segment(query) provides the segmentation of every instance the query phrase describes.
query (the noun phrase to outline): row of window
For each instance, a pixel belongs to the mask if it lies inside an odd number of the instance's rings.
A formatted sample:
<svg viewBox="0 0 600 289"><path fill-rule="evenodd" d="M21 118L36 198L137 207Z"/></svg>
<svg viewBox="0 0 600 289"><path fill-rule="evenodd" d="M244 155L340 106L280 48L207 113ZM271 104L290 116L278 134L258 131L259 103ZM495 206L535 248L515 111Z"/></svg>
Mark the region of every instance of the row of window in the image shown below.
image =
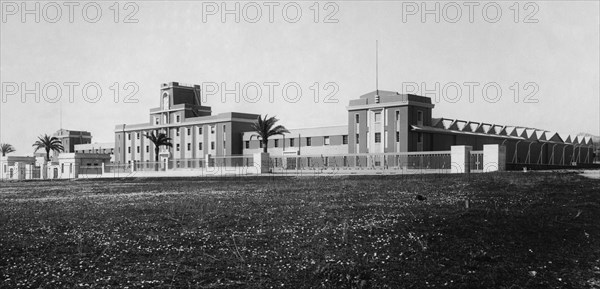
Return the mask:
<svg viewBox="0 0 600 289"><path fill-rule="evenodd" d="M175 128L176 136L180 136L180 134L181 130L185 129L188 136L191 135L192 129L193 128ZM136 139L139 140L142 134L140 132L136 132L135 135L136 135ZM213 134L215 133L215 128L214 126L210 126L210 133ZM198 134L202 134L204 132L203 131L202 127L198 127ZM133 133L128 133L127 136L127 140L131 140L131 137ZM227 132L226 131L226 125L223 125L223 133Z"/></svg>
<svg viewBox="0 0 600 289"><path fill-rule="evenodd" d="M103 154L109 153L107 149L97 149L93 150L89 149L91 150L87 150L87 153L105 153ZM86 150L75 150L76 153L86 153ZM110 154L114 154L114 148L111 148L110 150Z"/></svg>
<svg viewBox="0 0 600 289"><path fill-rule="evenodd" d="M330 145L330 138L329 136L325 136L324 135L323 140L324 145ZM312 137L307 137L305 138L306 142L306 146L311 146L312 144ZM342 139L342 144L348 144L348 136L343 134ZM295 145L295 141L294 137L289 139L290 143L290 147L294 147ZM280 146L279 142L279 138L272 141L274 141L274 147L278 147ZM248 149L250 148L250 141L245 141L245 148ZM262 141L259 141L259 147L262 149L263 145Z"/></svg>
<svg viewBox="0 0 600 289"><path fill-rule="evenodd" d="M374 133L375 143L381 143L381 133L379 132ZM324 136L324 140L323 142L325 146L330 145L330 136ZM342 144L344 145L348 144L348 135L342 135ZM306 137L306 146L312 146L312 137ZM418 133L418 138L417 142L422 143L423 139L422 133ZM295 139L291 137L290 142L290 147L294 147L295 143ZM400 142L400 132L396 132L396 142ZM279 147L279 139L274 139L274 147ZM250 141L245 141L245 148L248 149L250 148ZM356 134L356 144L359 144L360 139L359 134ZM262 148L264 143L259 142L259 147Z"/></svg>
<svg viewBox="0 0 600 289"><path fill-rule="evenodd" d="M176 123L180 123L181 119L180 115L176 115L175 123L176 121ZM155 117L155 125L159 125L160 123L160 117ZM164 114L165 124L167 124L168 123L167 118L166 114L165 116Z"/></svg>
<svg viewBox="0 0 600 289"><path fill-rule="evenodd" d="M198 150L203 150L203 144L204 143L200 142L198 144ZM215 144L214 140L211 144L210 149L213 150L215 149ZM187 151L191 151L191 143L187 143ZM175 149L177 150L175 151L180 151L180 144L176 144ZM145 152L148 153L149 153L150 150L148 144L145 148ZM140 146L137 146L136 148L136 152L139 153L140 153ZM128 153L131 153L131 147L128 147Z"/></svg>
<svg viewBox="0 0 600 289"><path fill-rule="evenodd" d="M423 111L419 110L417 112L417 122L418 124L422 124L423 120ZM375 122L381 122L381 113L379 112L375 112L374 116L375 120ZM360 117L358 113L356 114L355 115L355 121L358 125L360 122ZM399 121L399 117L400 113L399 111L396 111L395 117L396 121Z"/></svg>

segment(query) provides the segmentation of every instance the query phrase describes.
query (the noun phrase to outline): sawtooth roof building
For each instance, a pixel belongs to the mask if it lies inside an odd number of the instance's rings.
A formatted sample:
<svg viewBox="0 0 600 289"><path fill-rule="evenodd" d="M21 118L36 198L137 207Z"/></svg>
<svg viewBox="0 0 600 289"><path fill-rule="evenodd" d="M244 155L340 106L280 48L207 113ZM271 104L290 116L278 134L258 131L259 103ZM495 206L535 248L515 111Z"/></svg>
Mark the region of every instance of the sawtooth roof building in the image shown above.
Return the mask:
<svg viewBox="0 0 600 289"><path fill-rule="evenodd" d="M484 144L498 144L506 146L506 162L517 164L539 164L568 165L593 162L593 144L591 138L559 134L548 130L519 126L511 126L444 118L433 118L432 113L434 106L429 97L379 90L362 95L350 101L347 107L347 124L314 128L290 129L290 134L269 138L268 151L273 155L333 155L386 154L427 151L449 151L452 145L470 145L475 150L482 150ZM231 112L212 115L211 108L200 103L201 90L198 85L183 85L173 81L160 87L160 107L151 109L148 123L118 125L115 130L115 161L122 163L155 161L154 147L143 135L153 131L166 133L172 140L173 148L161 147L158 157L159 161L176 160L185 163L190 163L208 156L250 155L262 151L262 145L252 132L251 125L257 118L258 114ZM285 126L285 118L280 122Z"/></svg>

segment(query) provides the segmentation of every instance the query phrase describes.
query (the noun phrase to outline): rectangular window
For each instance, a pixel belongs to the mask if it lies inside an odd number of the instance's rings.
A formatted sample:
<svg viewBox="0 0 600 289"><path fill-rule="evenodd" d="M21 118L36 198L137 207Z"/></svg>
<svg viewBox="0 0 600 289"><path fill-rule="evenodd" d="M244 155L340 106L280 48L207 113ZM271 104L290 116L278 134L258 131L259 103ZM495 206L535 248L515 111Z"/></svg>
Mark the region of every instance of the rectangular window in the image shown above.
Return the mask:
<svg viewBox="0 0 600 289"><path fill-rule="evenodd" d="M418 137L417 141L418 143L422 143L423 141L423 135L422 133L418 133Z"/></svg>
<svg viewBox="0 0 600 289"><path fill-rule="evenodd" d="M187 151L190 151L191 149L191 143L187 143Z"/></svg>
<svg viewBox="0 0 600 289"><path fill-rule="evenodd" d="M138 139L140 139L140 134L138 131L136 134L136 139L140 140Z"/></svg>
<svg viewBox="0 0 600 289"><path fill-rule="evenodd" d="M421 111L417 111L417 121L418 125L422 125L423 123L423 112Z"/></svg>
<svg viewBox="0 0 600 289"><path fill-rule="evenodd" d="M131 147L128 147L128 153L131 153Z"/></svg>
<svg viewBox="0 0 600 289"><path fill-rule="evenodd" d="M179 128L174 129L176 130L176 136L180 136L180 128Z"/></svg>
<svg viewBox="0 0 600 289"><path fill-rule="evenodd" d="M380 112L377 112L374 114L375 122L381 122L381 114Z"/></svg>
<svg viewBox="0 0 600 289"><path fill-rule="evenodd" d="M342 144L348 144L348 135L343 135L342 138Z"/></svg>
<svg viewBox="0 0 600 289"><path fill-rule="evenodd" d="M355 123L358 123L356 124L360 123L360 119L359 114L355 114Z"/></svg>
<svg viewBox="0 0 600 289"><path fill-rule="evenodd" d="M180 144L176 144L176 151L180 151Z"/></svg>
<svg viewBox="0 0 600 289"><path fill-rule="evenodd" d="M330 138L329 136L325 136L324 139L324 145L330 145Z"/></svg>
<svg viewBox="0 0 600 289"><path fill-rule="evenodd" d="M274 141L274 147L279 147L279 141L280 140L276 139Z"/></svg>
<svg viewBox="0 0 600 289"><path fill-rule="evenodd" d="M226 132L226 125L223 125L222 128L223 133L225 134Z"/></svg>
<svg viewBox="0 0 600 289"><path fill-rule="evenodd" d="M202 134L202 127L198 127L198 134Z"/></svg>
<svg viewBox="0 0 600 289"><path fill-rule="evenodd" d="M149 151L149 146L146 146L146 153L150 152Z"/></svg>
<svg viewBox="0 0 600 289"><path fill-rule="evenodd" d="M215 141L211 142L211 150L214 150L215 148L215 142L213 142Z"/></svg>
<svg viewBox="0 0 600 289"><path fill-rule="evenodd" d="M397 122L398 120L399 122L399 116L400 112L398 111L397 110L395 116L397 117L395 118Z"/></svg>
<svg viewBox="0 0 600 289"><path fill-rule="evenodd" d="M263 148L263 144L262 141L259 140L259 148Z"/></svg>
<svg viewBox="0 0 600 289"><path fill-rule="evenodd" d="M396 142L400 142L400 134L397 130L396 135Z"/></svg>
<svg viewBox="0 0 600 289"><path fill-rule="evenodd" d="M250 143L249 141L245 141L245 148L248 149L249 149Z"/></svg>
<svg viewBox="0 0 600 289"><path fill-rule="evenodd" d="M136 148L136 152L139 153L140 153L140 146L137 146Z"/></svg>
<svg viewBox="0 0 600 289"><path fill-rule="evenodd" d="M377 132L375 134L375 143L381 143L381 133Z"/></svg>
<svg viewBox="0 0 600 289"><path fill-rule="evenodd" d="M176 115L176 122L179 123L180 121L180 115Z"/></svg>
<svg viewBox="0 0 600 289"><path fill-rule="evenodd" d="M293 147L294 145L294 140L292 137L290 140L290 147Z"/></svg>
<svg viewBox="0 0 600 289"><path fill-rule="evenodd" d="M201 142L199 142L198 148L200 149L198 150L203 150L203 146L202 148L203 143Z"/></svg>
<svg viewBox="0 0 600 289"><path fill-rule="evenodd" d="M311 146L311 137L307 137L306 140L306 146Z"/></svg>
<svg viewBox="0 0 600 289"><path fill-rule="evenodd" d="M131 140L131 133L128 133L128 140Z"/></svg>
<svg viewBox="0 0 600 289"><path fill-rule="evenodd" d="M359 134L356 134L356 144L359 144Z"/></svg>
<svg viewBox="0 0 600 289"><path fill-rule="evenodd" d="M191 128L187 128L187 134L188 136L191 135Z"/></svg>
<svg viewBox="0 0 600 289"><path fill-rule="evenodd" d="M211 134L214 134L215 132L215 127L214 126L210 126L211 132Z"/></svg>
<svg viewBox="0 0 600 289"><path fill-rule="evenodd" d="M159 123L159 119L157 116L155 119L155 125L158 125Z"/></svg>

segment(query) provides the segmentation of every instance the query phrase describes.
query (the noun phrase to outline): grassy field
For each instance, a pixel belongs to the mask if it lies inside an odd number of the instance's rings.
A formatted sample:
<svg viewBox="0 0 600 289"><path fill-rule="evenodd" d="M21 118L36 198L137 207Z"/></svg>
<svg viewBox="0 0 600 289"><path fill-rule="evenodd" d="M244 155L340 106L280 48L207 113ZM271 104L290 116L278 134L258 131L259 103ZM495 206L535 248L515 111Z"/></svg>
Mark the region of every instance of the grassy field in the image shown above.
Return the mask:
<svg viewBox="0 0 600 289"><path fill-rule="evenodd" d="M600 288L600 182L565 173L508 173L504 174L382 176L239 178L130 179L0 183L0 283L3 288L54 288L58 287L129 288L428 288ZM420 194L427 200L416 200Z"/></svg>

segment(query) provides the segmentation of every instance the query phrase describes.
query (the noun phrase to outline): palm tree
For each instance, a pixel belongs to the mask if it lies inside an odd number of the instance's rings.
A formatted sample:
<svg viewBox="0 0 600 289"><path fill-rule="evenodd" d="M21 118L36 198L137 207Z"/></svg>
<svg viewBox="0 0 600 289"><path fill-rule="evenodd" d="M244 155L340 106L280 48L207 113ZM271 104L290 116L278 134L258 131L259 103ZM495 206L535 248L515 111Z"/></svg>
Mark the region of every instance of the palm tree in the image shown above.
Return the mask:
<svg viewBox="0 0 600 289"><path fill-rule="evenodd" d="M255 136L260 139L263 145L263 152L267 154L268 139L272 136L279 135L283 135L286 133L290 133L284 126L280 125L274 126L279 121L277 118L273 117L268 118L268 115L265 115L264 119L259 116L256 122L252 124L252 130L258 134L251 136L251 140Z"/></svg>
<svg viewBox="0 0 600 289"><path fill-rule="evenodd" d="M158 162L159 149L161 145L162 146L172 147L171 138L167 137L166 134L162 133L155 134L155 132L150 133L152 134L144 134L144 136L148 139L154 144L155 148L154 147L155 155L155 161Z"/></svg>
<svg viewBox="0 0 600 289"><path fill-rule="evenodd" d="M12 145L7 143L0 143L0 150L2 154L2 156L7 156L5 155L16 151Z"/></svg>
<svg viewBox="0 0 600 289"><path fill-rule="evenodd" d="M45 149L46 153L46 160L50 162L50 151L60 152L64 151L64 147L62 146L62 142L56 137L51 137L46 134L43 136L39 136L38 139L32 146L36 148L34 152L36 152L40 149Z"/></svg>

